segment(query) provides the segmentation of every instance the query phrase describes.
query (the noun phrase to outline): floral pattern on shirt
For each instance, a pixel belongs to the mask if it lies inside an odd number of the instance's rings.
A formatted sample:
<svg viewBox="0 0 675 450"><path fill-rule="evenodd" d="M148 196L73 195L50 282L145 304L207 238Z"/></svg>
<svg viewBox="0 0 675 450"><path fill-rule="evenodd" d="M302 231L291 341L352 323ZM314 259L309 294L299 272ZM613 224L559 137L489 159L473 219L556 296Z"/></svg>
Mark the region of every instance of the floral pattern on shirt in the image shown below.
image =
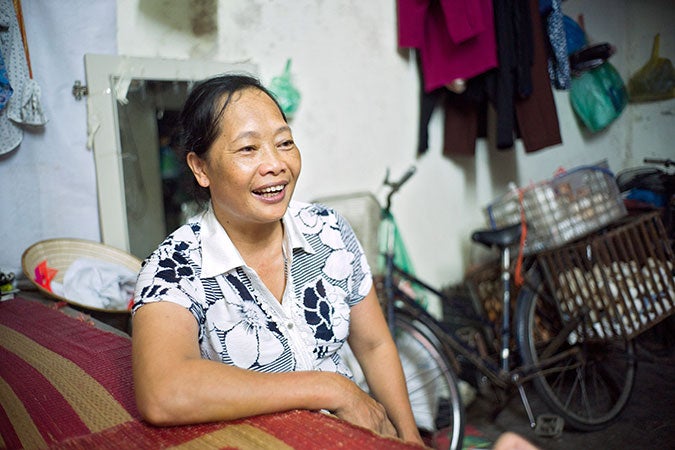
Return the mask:
<svg viewBox="0 0 675 450"><path fill-rule="evenodd" d="M340 358L339 351L348 337L350 308L366 295L372 284L371 275L360 245L348 223L332 210L319 205L292 203L283 219L288 231L300 232L308 247L297 246L293 248L289 271L291 275L290 295L282 306L272 296L252 269L242 266L213 277L201 278L203 225L208 222L205 215L198 216L191 222L172 233L145 262L138 279L134 312L144 304L157 301L169 301L182 305L192 313L199 325L199 342L202 356L240 367L265 372L278 372L308 369L334 371L347 376L352 374Z"/></svg>
<svg viewBox="0 0 675 450"><path fill-rule="evenodd" d="M230 322L231 327L224 329L216 328L216 332L223 344L223 348L219 355L224 362L240 367L264 371L266 366L272 364L286 352L289 351L287 342L275 323L270 319L258 305L241 281L233 275L225 275L227 280L241 295L243 302L234 305L238 312L239 321ZM253 348L241 345L240 342L249 342L253 344Z"/></svg>

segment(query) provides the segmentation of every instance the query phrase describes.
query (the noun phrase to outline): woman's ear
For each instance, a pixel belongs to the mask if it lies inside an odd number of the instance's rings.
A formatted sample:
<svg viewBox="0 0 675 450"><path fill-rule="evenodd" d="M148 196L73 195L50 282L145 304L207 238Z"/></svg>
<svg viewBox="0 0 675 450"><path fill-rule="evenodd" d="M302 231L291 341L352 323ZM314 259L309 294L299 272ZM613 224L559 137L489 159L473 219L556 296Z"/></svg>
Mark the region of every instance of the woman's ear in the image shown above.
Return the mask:
<svg viewBox="0 0 675 450"><path fill-rule="evenodd" d="M194 152L189 152L187 156L187 163L191 170L198 184L202 187L206 188L211 184L205 170L205 161L201 158Z"/></svg>

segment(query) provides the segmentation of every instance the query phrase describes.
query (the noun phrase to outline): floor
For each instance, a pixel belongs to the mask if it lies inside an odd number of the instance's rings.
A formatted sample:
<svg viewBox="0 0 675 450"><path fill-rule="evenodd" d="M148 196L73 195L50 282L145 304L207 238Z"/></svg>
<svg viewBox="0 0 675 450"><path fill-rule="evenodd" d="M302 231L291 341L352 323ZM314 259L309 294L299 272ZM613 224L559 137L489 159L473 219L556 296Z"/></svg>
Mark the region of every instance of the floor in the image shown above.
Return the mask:
<svg viewBox="0 0 675 450"><path fill-rule="evenodd" d="M493 441L504 431L513 431L523 436L543 450L586 449L675 449L675 316L671 316L667 321L637 339L636 350L638 361L635 386L631 397L626 407L617 420L604 430L593 432L578 432L565 430L559 438L538 437L530 427L524 407L517 395L509 401L506 408L493 419L494 404L486 399L479 396L467 409L467 422L478 429L488 439ZM540 413L545 412L543 405L535 397L533 408Z"/></svg>

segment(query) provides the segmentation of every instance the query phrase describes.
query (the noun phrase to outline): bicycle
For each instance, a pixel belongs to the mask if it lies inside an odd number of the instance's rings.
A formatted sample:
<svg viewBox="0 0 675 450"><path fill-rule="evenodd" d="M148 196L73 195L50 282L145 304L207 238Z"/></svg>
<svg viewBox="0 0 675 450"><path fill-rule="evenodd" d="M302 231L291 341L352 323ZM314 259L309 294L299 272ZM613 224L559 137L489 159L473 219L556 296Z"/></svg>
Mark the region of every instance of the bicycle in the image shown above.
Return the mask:
<svg viewBox="0 0 675 450"><path fill-rule="evenodd" d="M659 299L661 311L643 323L626 331L624 324L615 325L617 308L609 306L599 310L593 303L578 305L578 298L591 285L581 279L574 280L577 297L561 294L561 281L554 279L576 264L564 265L556 271L558 259L577 259L583 273L591 273L594 268L584 264L583 253L613 236L656 223L653 214L636 223L621 224L612 230L595 233L585 240L560 247L554 252L542 252L525 258L525 280L517 293L517 306L512 319L511 249L521 238L521 225L474 232L473 241L499 250L501 265L498 271L502 284L501 293L502 313L499 321L489 321L481 303L474 294L462 304L404 270L396 263L395 226L391 212L392 197L415 172L413 168L397 181L391 182L387 173L384 184L389 190L385 205L380 207L386 245L382 253L385 263L380 282L387 318L401 354L414 413L419 426L432 439L447 434L446 442L449 448L460 448L463 436L464 412L456 373L471 381L465 366L475 367L482 384L488 383L497 392L501 392L500 405L515 391L519 394L531 426L539 435L560 435L565 424L577 429L589 431L604 427L617 417L628 401L633 386L636 363L632 338L649 325L656 323L665 315L665 306L672 313L674 298ZM463 311L448 321L437 320L418 303L418 291L438 297L444 305L453 304ZM535 418L524 387L530 380L553 414L542 414ZM341 212L340 201L350 196L321 200ZM673 279L658 279L674 292ZM666 261L673 261L672 251L665 254ZM510 334L515 327L515 340ZM489 351L495 346L496 355Z"/></svg>
<svg viewBox="0 0 675 450"><path fill-rule="evenodd" d="M669 238L675 241L675 172L671 169L675 167L675 161L670 159L645 158L643 166L625 169L618 173L616 177L617 184L621 192L626 194L629 208L637 211L657 209L662 211L662 217Z"/></svg>

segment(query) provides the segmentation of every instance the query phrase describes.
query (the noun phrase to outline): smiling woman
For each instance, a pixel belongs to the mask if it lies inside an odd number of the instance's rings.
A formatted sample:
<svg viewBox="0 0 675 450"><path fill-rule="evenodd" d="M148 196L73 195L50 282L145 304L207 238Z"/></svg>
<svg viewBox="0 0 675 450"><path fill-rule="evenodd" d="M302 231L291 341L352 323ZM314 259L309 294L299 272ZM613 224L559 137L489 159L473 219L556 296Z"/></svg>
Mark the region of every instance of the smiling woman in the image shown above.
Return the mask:
<svg viewBox="0 0 675 450"><path fill-rule="evenodd" d="M207 207L171 234L145 262L137 282L133 312L133 361L137 404L145 419L157 425L195 423L238 418L293 409L328 410L340 418L380 433L416 442L422 442L413 419L397 351L382 314L364 252L349 224L334 211L322 206L291 201L301 168L301 157L284 114L273 96L254 77L228 74L206 80L193 88L180 115L178 141L195 181L195 192ZM340 355L347 342L361 365L373 396L366 394L352 380L352 373Z"/></svg>
<svg viewBox="0 0 675 450"><path fill-rule="evenodd" d="M243 76L217 78L206 81L204 88L212 89L218 98L224 95L221 106L214 102L210 106L186 102L184 115L198 117L206 115L212 117L212 123L199 123L197 129L203 129L206 125L221 132L218 136L211 132L201 139L202 134L184 135L185 146L188 150L187 161L202 192L211 200L215 214L220 222L227 225L228 234L250 235L253 225L267 227L269 231L280 230L279 222L289 204L301 167L300 153L293 140L291 130L281 109L271 95L265 91L248 86L233 93L232 86L251 84L250 80ZM215 114L205 114L210 108L216 108ZM263 122L259 120L260 115L269 118ZM207 111L198 111L205 107Z"/></svg>

